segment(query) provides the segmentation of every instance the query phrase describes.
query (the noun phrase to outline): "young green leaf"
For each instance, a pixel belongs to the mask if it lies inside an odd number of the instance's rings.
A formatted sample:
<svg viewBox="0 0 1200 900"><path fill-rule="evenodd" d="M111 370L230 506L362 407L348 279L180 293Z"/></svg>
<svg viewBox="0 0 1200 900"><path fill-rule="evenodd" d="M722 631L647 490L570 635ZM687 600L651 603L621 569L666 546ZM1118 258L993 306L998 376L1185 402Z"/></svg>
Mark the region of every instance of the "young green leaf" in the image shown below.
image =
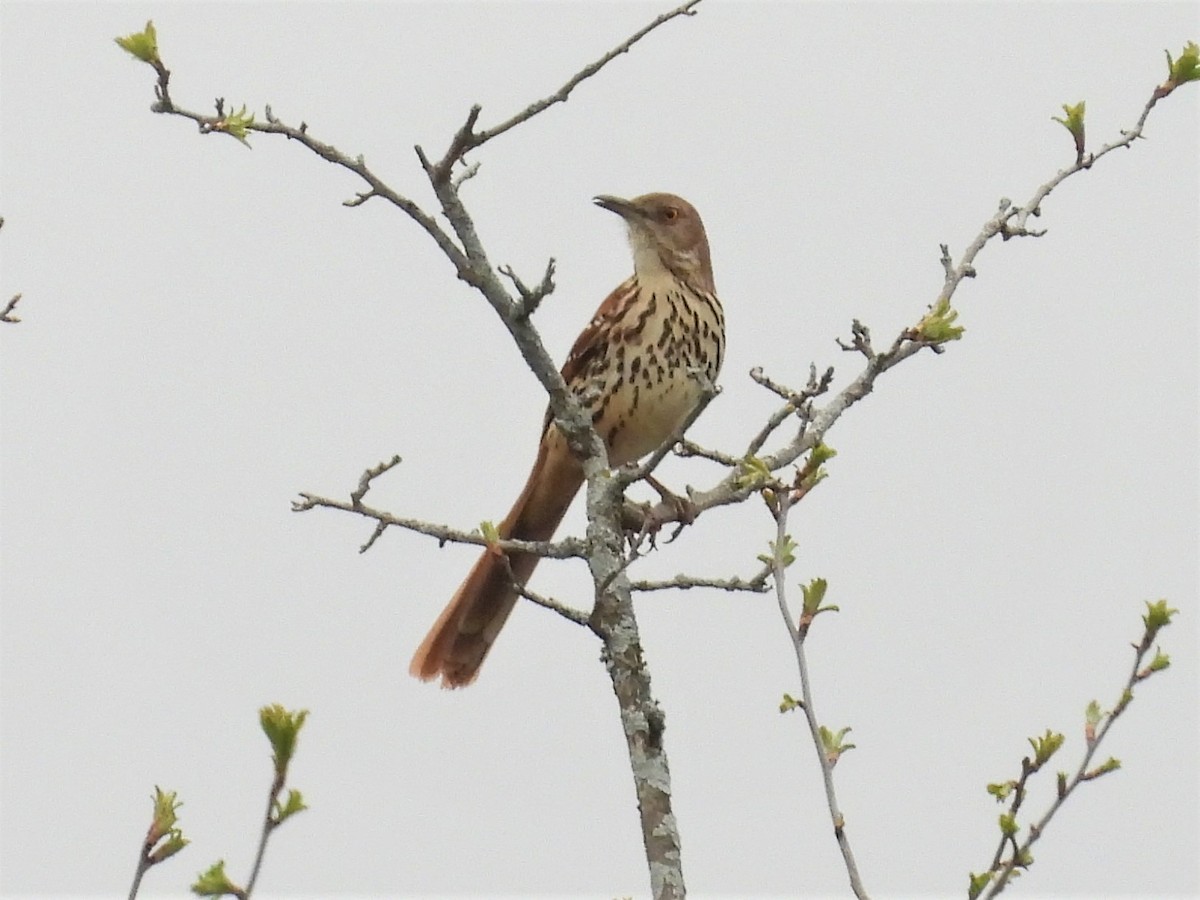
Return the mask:
<svg viewBox="0 0 1200 900"><path fill-rule="evenodd" d="M823 469L823 464L837 455L837 451L823 443L818 443L810 452L803 466L797 470L793 486L802 495L806 493L827 477L828 473Z"/></svg>
<svg viewBox="0 0 1200 900"><path fill-rule="evenodd" d="M995 797L998 802L1002 802L1008 798L1016 785L1015 781L1010 780L1002 783L991 783L987 785L987 792L991 795Z"/></svg>
<svg viewBox="0 0 1200 900"><path fill-rule="evenodd" d="M763 461L756 456L748 455L742 459L737 479L737 485L739 489L753 489L772 481L772 473Z"/></svg>
<svg viewBox="0 0 1200 900"><path fill-rule="evenodd" d="M796 545L790 535L785 535L778 549L775 541L768 541L770 553L757 555L757 559L765 565L773 566L778 558L784 567L790 566L795 560L794 553Z"/></svg>
<svg viewBox="0 0 1200 900"><path fill-rule="evenodd" d="M825 597L828 585L825 578L815 578L807 585L802 585L803 609L806 614L814 617L821 609L821 605Z"/></svg>
<svg viewBox="0 0 1200 900"><path fill-rule="evenodd" d="M1048 761L1061 747L1065 739L1061 733L1055 733L1047 729L1045 735L1039 738L1027 738L1033 748L1035 756L1033 767L1035 771Z"/></svg>
<svg viewBox="0 0 1200 900"><path fill-rule="evenodd" d="M1179 613L1177 609L1169 608L1164 598L1154 602L1146 601L1147 611L1142 617L1146 631L1144 640L1147 645L1152 641L1160 629L1170 624L1173 616Z"/></svg>
<svg viewBox="0 0 1200 900"><path fill-rule="evenodd" d="M1200 80L1200 47L1194 42L1189 41L1185 46L1178 60L1173 59L1170 51L1165 51L1168 63L1168 80L1164 86L1167 94L1176 87L1188 82Z"/></svg>
<svg viewBox="0 0 1200 900"><path fill-rule="evenodd" d="M922 340L935 344L939 344L960 339L965 329L961 326L954 325L958 315L957 311L952 309L947 299L940 297L914 329Z"/></svg>
<svg viewBox="0 0 1200 900"><path fill-rule="evenodd" d="M146 842L147 848L152 848L149 857L152 863L158 863L174 855L184 848L189 842L182 834L181 829L177 828L177 809L183 804L176 800L176 792L165 792L156 786L155 790L152 823L147 833Z"/></svg>
<svg viewBox="0 0 1200 900"><path fill-rule="evenodd" d="M852 728L846 727L834 732L824 726L819 726L819 733L825 755L830 765L835 765L843 753L856 748L854 744L845 743L844 737Z"/></svg>
<svg viewBox="0 0 1200 900"><path fill-rule="evenodd" d="M1065 118L1059 117L1052 117L1053 120L1059 122L1069 131L1073 138L1077 161L1082 160L1085 152L1085 127L1084 123L1085 111L1085 102L1081 101L1075 105L1063 104L1062 108L1065 114Z"/></svg>
<svg viewBox="0 0 1200 900"><path fill-rule="evenodd" d="M1155 655L1147 667L1148 672L1155 672L1163 670L1170 666L1170 659L1169 655L1163 653L1160 648L1156 648Z"/></svg>
<svg viewBox="0 0 1200 900"><path fill-rule="evenodd" d="M253 113L248 113L244 104L239 111L227 114L213 125L213 130L228 133L248 148L250 146L247 140L247 129L254 124L255 118Z"/></svg>
<svg viewBox="0 0 1200 900"><path fill-rule="evenodd" d="M1015 816L1009 813L1002 813L999 817L1000 828L1005 837L1013 837L1019 830L1020 826L1017 824Z"/></svg>
<svg viewBox="0 0 1200 900"><path fill-rule="evenodd" d="M114 39L117 44L137 59L152 65L160 61L158 51L156 31L152 21L148 21L143 31L120 37Z"/></svg>
<svg viewBox="0 0 1200 900"><path fill-rule="evenodd" d="M290 788L286 800L282 805L278 800L274 800L274 820L277 825L294 815L309 808L304 804L301 792Z"/></svg>
<svg viewBox="0 0 1200 900"><path fill-rule="evenodd" d="M196 881L191 887L192 893L204 897L220 897L228 895L244 896L244 890L229 880L224 870L224 860L220 860L199 876Z"/></svg>
<svg viewBox="0 0 1200 900"><path fill-rule="evenodd" d="M278 775L284 775L294 753L299 731L307 718L308 710L303 710L293 713L278 704L263 707L260 711L260 723L273 748L275 770Z"/></svg>
<svg viewBox="0 0 1200 900"><path fill-rule="evenodd" d="M1082 776L1084 780L1092 780L1110 772L1115 771L1121 767L1120 761L1115 758L1111 757L1099 766L1087 772Z"/></svg>
<svg viewBox="0 0 1200 900"><path fill-rule="evenodd" d="M992 876L991 872L978 873L980 874L969 873L969 889L968 896L969 900L975 900L987 886L991 882Z"/></svg>

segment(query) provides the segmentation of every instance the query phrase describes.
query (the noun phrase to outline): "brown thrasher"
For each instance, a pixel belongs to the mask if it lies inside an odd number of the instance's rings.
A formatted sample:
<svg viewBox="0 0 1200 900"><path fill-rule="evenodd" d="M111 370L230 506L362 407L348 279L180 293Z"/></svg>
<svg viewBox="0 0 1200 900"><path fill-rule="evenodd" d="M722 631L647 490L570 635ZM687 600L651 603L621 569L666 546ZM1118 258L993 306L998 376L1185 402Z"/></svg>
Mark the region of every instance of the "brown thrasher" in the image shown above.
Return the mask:
<svg viewBox="0 0 1200 900"><path fill-rule="evenodd" d="M634 258L634 275L606 297L574 345L560 373L569 388L591 414L594 426L605 444L612 468L638 459L661 446L691 414L702 397L701 373L714 383L724 356L724 321L722 307L715 294L708 243L700 216L688 202L672 194L654 193L627 200L609 196L595 197L595 203L625 219ZM541 557L489 548L483 552L414 655L409 672L423 681L441 677L442 687L453 688L470 684L519 597L515 584L525 585ZM549 541L584 480L581 460L572 452L548 409L544 421L537 457L524 489L497 530L500 539Z"/></svg>

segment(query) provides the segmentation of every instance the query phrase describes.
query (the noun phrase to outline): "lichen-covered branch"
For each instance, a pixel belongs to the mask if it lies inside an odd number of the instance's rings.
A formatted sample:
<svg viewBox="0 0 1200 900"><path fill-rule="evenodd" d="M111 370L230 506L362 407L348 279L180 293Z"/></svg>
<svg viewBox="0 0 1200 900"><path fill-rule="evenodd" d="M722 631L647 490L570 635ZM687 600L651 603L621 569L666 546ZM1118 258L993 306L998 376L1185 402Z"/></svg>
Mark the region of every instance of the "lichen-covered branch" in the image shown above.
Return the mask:
<svg viewBox="0 0 1200 900"><path fill-rule="evenodd" d="M669 579L655 580L635 580L630 583L631 590L638 592L652 592L668 590L684 590L703 588L733 592L765 593L769 588L767 582L773 572L771 566L766 565L757 573L748 579L735 576L730 578L709 578L689 575L681 573Z"/></svg>
<svg viewBox="0 0 1200 900"><path fill-rule="evenodd" d="M625 537L619 525L624 493L617 481L605 473L590 479L587 486L588 540L592 550L587 559L594 583L599 587L590 625L603 642L602 657L613 686L634 778L643 841L650 874L652 896L658 900L681 900L686 894L683 877L680 837L672 807L670 771L663 739L666 719L652 693L649 672L645 662L622 551Z"/></svg>

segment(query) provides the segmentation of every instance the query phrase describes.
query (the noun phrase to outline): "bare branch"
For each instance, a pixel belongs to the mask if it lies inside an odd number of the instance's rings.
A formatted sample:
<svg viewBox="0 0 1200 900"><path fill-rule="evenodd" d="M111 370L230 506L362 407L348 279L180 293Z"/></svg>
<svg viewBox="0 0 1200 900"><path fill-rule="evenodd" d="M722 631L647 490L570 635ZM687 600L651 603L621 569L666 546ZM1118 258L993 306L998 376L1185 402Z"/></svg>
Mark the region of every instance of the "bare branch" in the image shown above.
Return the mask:
<svg viewBox="0 0 1200 900"><path fill-rule="evenodd" d="M373 197L381 197L394 205L420 226L434 241L454 266L460 279L471 283L470 268L462 251L434 220L412 200L396 192L369 169L362 155L352 159L332 145L320 141L308 134L306 122L297 127L287 125L266 106L266 122L250 122L245 125L245 131L282 135L301 144L322 158L355 174L369 185L370 191L357 193L356 198L345 202L345 206L356 207ZM195 121L202 133L225 132L225 120L223 100L217 100L217 115L206 115L178 107L170 97L168 90L169 71L160 63L155 67L160 76L156 87L157 101L151 108L156 113L175 115Z"/></svg>
<svg viewBox="0 0 1200 900"><path fill-rule="evenodd" d="M871 342L870 332L869 328L861 323L858 319L854 319L851 326L852 338L850 343L843 342L840 338L834 339L839 347L845 352L857 352L863 355L867 360L871 360L875 355Z"/></svg>
<svg viewBox="0 0 1200 900"><path fill-rule="evenodd" d="M770 565L765 567L749 579L743 579L736 576L726 579L704 578L680 574L671 579L663 580L644 580L630 582L631 591L648 592L676 589L681 591L696 588L708 588L733 592L743 592L764 593L768 590L767 581L773 571Z"/></svg>
<svg viewBox="0 0 1200 900"><path fill-rule="evenodd" d="M508 278L513 284L521 299L515 314L518 320L524 321L530 318L537 309L542 301L554 291L555 287L553 278L555 273L556 261L552 256L548 261L547 266L540 282L535 288L529 288L508 265L500 266L498 270L500 274Z"/></svg>
<svg viewBox="0 0 1200 900"><path fill-rule="evenodd" d="M390 459L365 470L359 480L357 489L350 495L352 503L356 507L360 505L363 498L369 490L373 480L401 463L400 455L395 455Z"/></svg>
<svg viewBox="0 0 1200 900"><path fill-rule="evenodd" d="M968 246L956 267L950 260L947 245L942 245L942 264L946 274L945 283L940 298L949 300L963 278L975 277L974 260L985 245L998 234L1005 240L1013 237L1026 236L1037 237L1045 234L1045 229L1033 229L1028 226L1030 216L1040 216L1042 202L1066 179L1093 166L1098 160L1119 148L1132 146L1133 142L1142 137L1145 124L1151 111L1162 95L1156 90L1144 107L1134 127L1121 133L1121 137L1106 144L1093 154L1083 154L1072 164L1038 187L1023 206L1014 206L1008 198L1001 199L997 211L985 224L983 229Z"/></svg>
<svg viewBox="0 0 1200 900"><path fill-rule="evenodd" d="M571 393L538 334L522 311L523 307L512 299L501 282L500 275L490 262L471 217L464 206L452 181L441 180L419 146L416 152L428 175L443 212L461 243L466 255L467 281L480 292L498 314L528 366L547 392L554 420L572 448L584 461L585 477L596 477L607 470L607 454L605 446L593 426L592 419L577 398Z"/></svg>
<svg viewBox="0 0 1200 900"><path fill-rule="evenodd" d="M596 74L615 58L629 51L637 42L662 25L676 17L696 15L694 9L702 0L688 0L680 6L659 16L620 44L576 73L554 93L531 104L521 111L498 125L480 132L474 130L482 108L478 105L472 106L464 123L454 135L446 152L437 164L425 166L434 181L445 181L449 179L452 168L466 153L528 120L556 103L565 102L579 84Z"/></svg>
<svg viewBox="0 0 1200 900"><path fill-rule="evenodd" d="M802 436L811 416L812 400L828 391L834 375L834 369L830 366L818 379L815 364L810 364L810 371L808 383L803 391L798 392L774 382L763 374L761 368L752 369L749 376L755 381L788 401L786 405L775 411L747 447L745 457L756 455L772 433L793 415L800 419L801 424L798 436Z"/></svg>
<svg viewBox="0 0 1200 900"><path fill-rule="evenodd" d="M521 596L536 604L554 612L576 624L586 626L590 624L590 614L574 608L553 599L529 590L526 586L514 583L514 585Z"/></svg>
<svg viewBox="0 0 1200 900"><path fill-rule="evenodd" d="M431 179L442 208L461 243L461 247L434 219L413 201L395 191L370 170L362 156L352 158L310 134L306 122L297 127L286 125L268 106L265 122L249 121L243 125L245 131L281 135L298 142L325 160L353 172L368 184L369 190L357 193L346 205L357 206L376 196L387 200L415 221L430 236L454 266L458 278L481 292L507 326L525 361L547 390L557 424L580 455L592 461L584 468L595 473L607 467L603 444L595 433L589 417L567 389L553 361L527 320L529 309L514 302L503 287L475 231L474 224L458 196L456 182L440 176L419 146L415 152ZM202 114L178 107L169 94L169 72L159 60L153 64L158 75L154 112L179 116L196 122L202 133L228 132L223 99L218 99L215 116ZM468 116L468 125L473 125L476 116Z"/></svg>
<svg viewBox="0 0 1200 900"><path fill-rule="evenodd" d="M689 439L685 438L675 444L674 450L677 456L684 458L695 457L704 458L725 466L735 468L741 465L742 460L729 454L703 447Z"/></svg>
<svg viewBox="0 0 1200 900"><path fill-rule="evenodd" d="M364 553L370 549L386 530L387 526L384 522L377 522L373 530L371 535L365 543L360 546L359 552Z"/></svg>
<svg viewBox="0 0 1200 900"><path fill-rule="evenodd" d="M0 311L0 322L15 323L21 322L21 318L13 314L15 308L21 299L23 294L17 293L7 303L2 311Z"/></svg>
<svg viewBox="0 0 1200 900"><path fill-rule="evenodd" d="M11 298L0 312L0 322L14 323L18 323L22 320L12 313L23 295L18 293ZM4 218L0 216L0 230L4 225Z"/></svg>
<svg viewBox="0 0 1200 900"><path fill-rule="evenodd" d="M293 511L302 512L321 507L354 513L377 522L376 533L360 550L365 551L375 542L381 529L392 526L437 538L440 546L449 543L461 543L531 554L547 558L563 559L584 557L588 553L586 542L576 538L567 538L560 541L536 541L510 540L490 541L477 531L469 532L439 524L411 518L399 517L352 500L343 501L302 492L299 500L292 502Z"/></svg>
<svg viewBox="0 0 1200 900"><path fill-rule="evenodd" d="M459 189L463 183L476 175L481 165L477 162L464 167L453 179L453 185L455 189Z"/></svg>

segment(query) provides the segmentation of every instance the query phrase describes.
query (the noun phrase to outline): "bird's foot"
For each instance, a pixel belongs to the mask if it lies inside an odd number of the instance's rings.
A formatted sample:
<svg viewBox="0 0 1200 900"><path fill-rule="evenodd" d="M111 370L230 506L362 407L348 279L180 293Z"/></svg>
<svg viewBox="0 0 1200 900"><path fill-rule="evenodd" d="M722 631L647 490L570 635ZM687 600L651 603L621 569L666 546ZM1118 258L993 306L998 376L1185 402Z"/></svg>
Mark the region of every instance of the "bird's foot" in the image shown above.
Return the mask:
<svg viewBox="0 0 1200 900"><path fill-rule="evenodd" d="M667 522L676 522L677 526L668 538L667 544L676 539L684 527L695 521L698 511L694 503L688 498L675 494L651 476L647 476L645 480L659 495L662 501L658 504L626 502L623 514L625 529L635 547L648 538L651 548L655 548L658 534Z"/></svg>

